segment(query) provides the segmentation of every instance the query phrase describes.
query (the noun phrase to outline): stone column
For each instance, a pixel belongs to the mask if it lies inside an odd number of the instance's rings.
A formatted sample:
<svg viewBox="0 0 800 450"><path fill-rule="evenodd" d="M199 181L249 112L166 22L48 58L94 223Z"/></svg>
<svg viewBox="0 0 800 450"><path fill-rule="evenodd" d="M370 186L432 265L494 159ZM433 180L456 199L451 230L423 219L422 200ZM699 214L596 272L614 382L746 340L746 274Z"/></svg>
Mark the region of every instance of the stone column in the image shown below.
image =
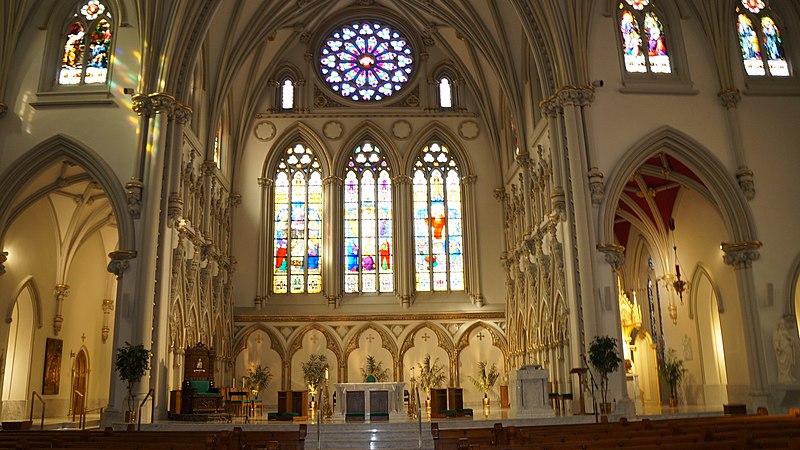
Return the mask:
<svg viewBox="0 0 800 450"><path fill-rule="evenodd" d="M734 88L730 88L721 90L718 95L722 105L726 110L726 120L728 124L730 139L730 146L737 169L735 176L740 187L746 198L751 201L754 198L755 192L753 173L748 167L743 146L740 122L736 106L741 99L741 95L738 89Z"/></svg>
<svg viewBox="0 0 800 450"><path fill-rule="evenodd" d="M334 246L333 243L342 242L343 236L343 222L342 209L338 206L342 204L343 178L336 176L327 176L323 181L323 201L325 205L336 205L336 207L329 208L325 211L327 215L324 219L323 227L325 231L324 235L325 239L323 247L323 287L329 308L333 309L337 307L341 301L343 290L343 250L341 246Z"/></svg>
<svg viewBox="0 0 800 450"><path fill-rule="evenodd" d="M478 272L480 258L477 243L479 239L477 228L477 217L478 213L477 201L475 191L475 186L477 179L477 175L463 175L461 181L463 188L463 234L463 243L470 243L461 250L464 254L464 264L466 288L474 305L481 307L485 304Z"/></svg>
<svg viewBox="0 0 800 450"><path fill-rule="evenodd" d="M272 279L272 256L274 251L273 247L274 243L272 238L274 235L269 232L272 219L274 213L273 208L274 180L267 178L259 178L258 182L261 189L261 214L259 218L259 224L257 240L257 263L256 296L254 300L254 306L260 310L268 299L271 291Z"/></svg>
<svg viewBox="0 0 800 450"><path fill-rule="evenodd" d="M394 249L392 250L394 261L395 289L400 300L403 308L409 308L414 299L415 289L415 270L414 251L408 249L414 249L413 226L410 215L413 209L412 202L412 179L407 175L398 175L392 179L394 190L394 204L395 218ZM404 251L396 251L400 248Z"/></svg>
<svg viewBox="0 0 800 450"><path fill-rule="evenodd" d="M115 302L115 332L113 336L114 349L121 347L126 341L130 342L133 334L132 311L135 300L133 297L137 294L135 287L136 278L135 273L124 279L123 274L129 269L137 256L137 250L119 250L108 254L110 260L107 267L108 271L117 277L117 286ZM126 386L117 376L112 376L110 382L109 407L103 416L103 426L110 426L113 422L123 420L122 412L125 408L124 403L127 393Z"/></svg>
<svg viewBox="0 0 800 450"><path fill-rule="evenodd" d="M758 250L763 244L759 241L747 241L749 242L722 243L721 248L724 253L723 258L724 263L733 267L736 278L740 304L742 310L743 330L747 363L750 381L750 396L748 408L754 410L760 406L767 406L769 398L766 368L766 360L763 350L763 341L761 328L758 320L757 301L752 270L752 262L758 259L760 255Z"/></svg>

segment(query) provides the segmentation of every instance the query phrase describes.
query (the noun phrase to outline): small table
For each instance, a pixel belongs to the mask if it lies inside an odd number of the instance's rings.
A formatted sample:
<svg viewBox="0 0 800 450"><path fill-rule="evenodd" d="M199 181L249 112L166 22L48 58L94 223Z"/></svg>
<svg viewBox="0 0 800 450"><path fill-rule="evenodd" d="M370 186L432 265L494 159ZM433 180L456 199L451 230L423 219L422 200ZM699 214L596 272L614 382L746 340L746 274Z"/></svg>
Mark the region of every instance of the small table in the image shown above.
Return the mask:
<svg viewBox="0 0 800 450"><path fill-rule="evenodd" d="M250 402L249 397L249 392L245 391L229 391L227 403L229 405L228 412L236 416L248 417L249 405Z"/></svg>

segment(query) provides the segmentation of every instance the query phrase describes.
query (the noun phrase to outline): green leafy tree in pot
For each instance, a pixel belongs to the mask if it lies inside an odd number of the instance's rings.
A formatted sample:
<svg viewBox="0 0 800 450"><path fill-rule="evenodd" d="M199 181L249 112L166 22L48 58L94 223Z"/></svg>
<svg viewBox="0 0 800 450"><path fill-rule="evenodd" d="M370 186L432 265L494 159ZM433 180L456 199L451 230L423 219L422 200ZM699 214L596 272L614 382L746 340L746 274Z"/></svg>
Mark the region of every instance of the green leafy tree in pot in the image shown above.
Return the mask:
<svg viewBox="0 0 800 450"><path fill-rule="evenodd" d="M468 376L471 381L483 394L485 399L485 403L488 404L488 394L495 384L500 375L495 363L487 370L488 362L484 361L479 361L478 365L477 377Z"/></svg>
<svg viewBox="0 0 800 450"><path fill-rule="evenodd" d="M683 367L683 361L677 358L675 349L670 348L667 353L665 360L659 365L659 372L667 382L670 388L670 393L669 406L677 406L677 389L680 385L684 377L687 370Z"/></svg>
<svg viewBox="0 0 800 450"><path fill-rule="evenodd" d="M259 393L264 391L267 387L272 378L272 375L269 368L258 365L254 371L251 369L245 380L247 386L255 398L258 398Z"/></svg>
<svg viewBox="0 0 800 450"><path fill-rule="evenodd" d="M601 404L601 410L605 413L610 412L610 405L608 401L608 375L618 369L622 360L618 353L616 339L609 336L596 336L589 345L589 361L598 373L600 378Z"/></svg>
<svg viewBox="0 0 800 450"><path fill-rule="evenodd" d="M316 394L317 390L324 378L326 369L328 369L327 357L322 354L311 354L308 361L302 364L302 368L305 382L307 385L312 395Z"/></svg>
<svg viewBox="0 0 800 450"><path fill-rule="evenodd" d="M422 363L417 363L420 373L418 379L419 386L426 391L427 396L430 397L430 389L438 387L445 381L444 366L440 364L438 358L432 361L430 354L426 354Z"/></svg>
<svg viewBox="0 0 800 450"><path fill-rule="evenodd" d="M127 388L128 394L126 398L129 412L134 412L133 383L139 382L143 376L150 367L150 352L142 344L132 345L126 341L125 346L118 349L115 364L115 370L119 373L120 379L127 382Z"/></svg>
<svg viewBox="0 0 800 450"><path fill-rule="evenodd" d="M384 369L382 366L382 362L376 362L375 356L369 355L366 361L365 367L361 368L362 381L366 382L369 375L372 375L376 381L381 382L387 381L389 377L389 369Z"/></svg>

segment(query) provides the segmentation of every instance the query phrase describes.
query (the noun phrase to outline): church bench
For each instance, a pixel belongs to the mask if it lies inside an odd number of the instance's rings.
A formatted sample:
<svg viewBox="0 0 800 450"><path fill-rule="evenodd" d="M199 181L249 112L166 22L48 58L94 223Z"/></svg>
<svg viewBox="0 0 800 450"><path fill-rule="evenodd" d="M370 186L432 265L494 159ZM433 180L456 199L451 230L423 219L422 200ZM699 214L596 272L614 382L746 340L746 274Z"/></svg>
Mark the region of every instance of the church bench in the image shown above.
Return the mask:
<svg viewBox="0 0 800 450"><path fill-rule="evenodd" d="M431 422L431 432L434 442L434 448L437 450L445 450L465 448L465 443L470 444L492 445L498 442L497 438L498 433L502 432L502 423L495 424L493 428L477 428L455 429L440 429L438 422Z"/></svg>
<svg viewBox="0 0 800 450"><path fill-rule="evenodd" d="M270 431L266 430L252 430L244 431L239 427L235 427L230 438L230 450L236 449L249 450L268 449L272 447L282 450L303 450L307 433L307 424L300 424L297 431L281 430Z"/></svg>

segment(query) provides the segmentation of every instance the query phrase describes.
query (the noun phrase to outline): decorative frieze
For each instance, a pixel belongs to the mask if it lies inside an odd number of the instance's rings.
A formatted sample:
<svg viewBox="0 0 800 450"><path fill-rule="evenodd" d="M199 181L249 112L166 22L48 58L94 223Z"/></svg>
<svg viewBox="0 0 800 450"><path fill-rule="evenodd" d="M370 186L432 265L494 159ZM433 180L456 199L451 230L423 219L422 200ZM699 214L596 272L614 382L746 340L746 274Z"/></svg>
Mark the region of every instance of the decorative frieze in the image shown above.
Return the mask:
<svg viewBox="0 0 800 450"><path fill-rule="evenodd" d="M721 248L724 253L723 259L724 263L733 266L735 270L747 269L751 268L753 261L757 260L760 256L758 249L763 245L760 241L747 241L749 242L729 243L722 243Z"/></svg>

